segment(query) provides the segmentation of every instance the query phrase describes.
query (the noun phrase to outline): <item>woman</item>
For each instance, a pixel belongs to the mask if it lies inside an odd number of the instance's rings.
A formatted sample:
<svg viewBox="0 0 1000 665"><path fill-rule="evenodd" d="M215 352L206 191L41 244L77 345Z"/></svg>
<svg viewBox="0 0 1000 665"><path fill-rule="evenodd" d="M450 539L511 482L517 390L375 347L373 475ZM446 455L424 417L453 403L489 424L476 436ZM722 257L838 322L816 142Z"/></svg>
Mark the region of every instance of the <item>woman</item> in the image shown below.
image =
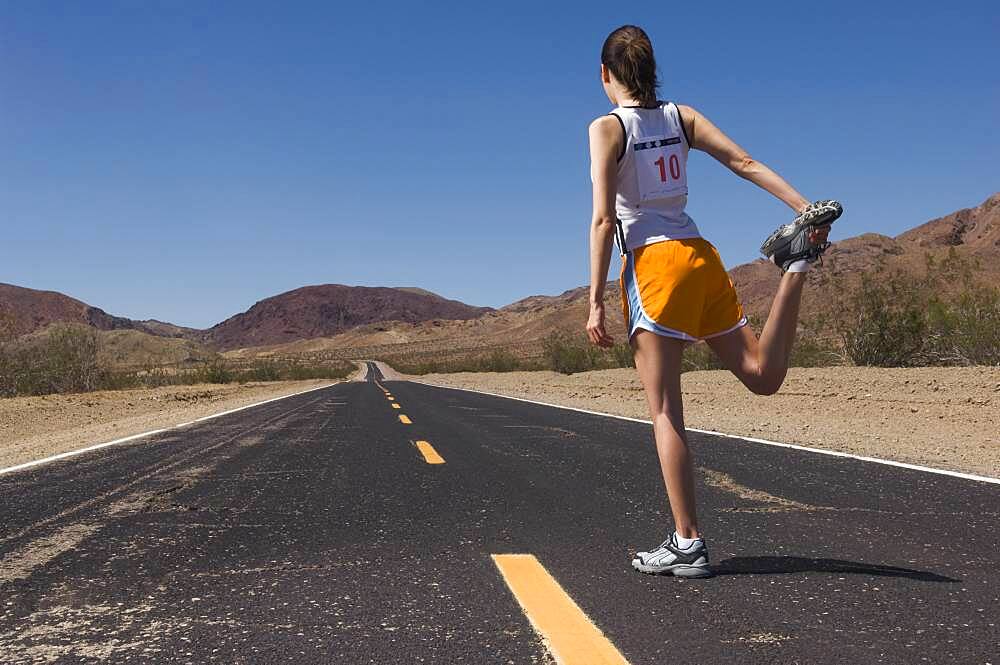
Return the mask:
<svg viewBox="0 0 1000 665"><path fill-rule="evenodd" d="M827 247L828 226L840 213L840 205L832 201L810 203L775 172L753 159L694 108L657 100L656 64L651 43L642 28L626 25L609 34L602 48L601 77L605 92L616 109L589 125L593 195L590 308L587 330L591 342L608 348L614 342L605 330L604 292L614 237L624 258L621 272L622 304L629 340L651 415L657 451L675 524L672 535L652 552L638 552L631 565L639 571L691 577L709 576L708 553L697 524L692 463L685 436L680 389L681 359L684 345L703 339L727 367L755 394L774 394L785 380L806 272ZM793 223L776 230L761 249L784 273L759 341L748 325L731 281L714 246L702 238L693 220L684 211L687 198L686 160L690 148L705 151L740 176L765 189L800 214Z"/></svg>

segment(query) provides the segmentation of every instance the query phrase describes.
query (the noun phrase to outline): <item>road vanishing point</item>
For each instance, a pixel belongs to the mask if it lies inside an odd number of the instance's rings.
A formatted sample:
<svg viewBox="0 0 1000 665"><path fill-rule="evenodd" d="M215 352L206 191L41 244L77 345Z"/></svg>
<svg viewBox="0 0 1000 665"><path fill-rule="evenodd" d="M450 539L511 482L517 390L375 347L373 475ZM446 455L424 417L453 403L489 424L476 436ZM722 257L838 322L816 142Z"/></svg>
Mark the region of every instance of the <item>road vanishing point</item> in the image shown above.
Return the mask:
<svg viewBox="0 0 1000 665"><path fill-rule="evenodd" d="M634 551L652 549L668 535L669 514L649 424L405 381L388 381L369 363L367 382L347 382L0 476L0 663L561 663L570 665L622 663L1000 663L999 485L699 433L689 435L697 464L698 501L716 576L702 581L643 575L629 567Z"/></svg>

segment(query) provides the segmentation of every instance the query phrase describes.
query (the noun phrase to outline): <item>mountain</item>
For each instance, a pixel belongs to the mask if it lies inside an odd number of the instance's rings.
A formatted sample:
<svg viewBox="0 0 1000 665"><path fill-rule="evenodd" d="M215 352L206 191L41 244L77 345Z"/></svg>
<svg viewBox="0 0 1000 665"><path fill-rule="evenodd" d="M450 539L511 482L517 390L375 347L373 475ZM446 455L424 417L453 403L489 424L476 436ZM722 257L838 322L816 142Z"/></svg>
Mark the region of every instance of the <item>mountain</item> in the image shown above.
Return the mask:
<svg viewBox="0 0 1000 665"><path fill-rule="evenodd" d="M134 330L156 336L178 338L191 338L200 331L155 320L134 320L109 314L103 310L58 292L32 289L9 284L0 283L0 332L15 337L26 335L43 329L54 323L78 323L104 331L119 330Z"/></svg>
<svg viewBox="0 0 1000 665"><path fill-rule="evenodd" d="M460 358L480 355L493 349L504 348L521 357L537 357L543 353L542 340L554 332L577 335L581 333L589 311L588 287L579 287L555 296L532 296L473 318L462 320L434 320L418 322L389 321L359 326L335 335L280 344L231 350L223 354L232 360L248 361L258 358L305 359L328 361L360 358L404 359L410 362L424 362L446 358ZM618 299L618 284L610 281L606 291L608 327L618 339L622 339L623 321Z"/></svg>
<svg viewBox="0 0 1000 665"><path fill-rule="evenodd" d="M216 348L224 349L277 344L334 335L362 325L386 321L414 323L436 319L459 320L473 319L494 310L488 308L471 306L421 290L327 284L303 287L262 300L243 313L235 315L204 332L205 339Z"/></svg>
<svg viewBox="0 0 1000 665"><path fill-rule="evenodd" d="M1000 192L993 195L977 207L964 209L926 223L897 236L897 240L914 248L937 249L951 247L960 248L972 256L995 262L1000 252Z"/></svg>
<svg viewBox="0 0 1000 665"><path fill-rule="evenodd" d="M68 322L84 324L102 330L135 329L137 323L125 318L112 316L102 310L60 293L52 291L44 291L0 283L0 316L4 317L0 325L9 326L9 333L16 337L34 332L57 322Z"/></svg>
<svg viewBox="0 0 1000 665"><path fill-rule="evenodd" d="M55 323L74 323L86 325L102 331L131 330L158 337L190 340L223 349L246 346L275 344L336 334L357 326L391 320L413 323L433 319L463 320L477 317L493 309L468 305L419 288L356 287L333 284L304 287L268 298L257 303L247 311L229 318L207 330L198 330L152 319L143 321L110 315L103 310L58 292L37 290L9 284L0 284L0 335L19 337L41 331Z"/></svg>
<svg viewBox="0 0 1000 665"><path fill-rule="evenodd" d="M15 337L18 345L30 345L43 343L55 323L83 325L97 330L101 340L101 355L114 369L195 365L213 358L217 355L189 337L193 330L157 321L137 321L108 314L103 310L58 292L38 290L0 283L0 340Z"/></svg>

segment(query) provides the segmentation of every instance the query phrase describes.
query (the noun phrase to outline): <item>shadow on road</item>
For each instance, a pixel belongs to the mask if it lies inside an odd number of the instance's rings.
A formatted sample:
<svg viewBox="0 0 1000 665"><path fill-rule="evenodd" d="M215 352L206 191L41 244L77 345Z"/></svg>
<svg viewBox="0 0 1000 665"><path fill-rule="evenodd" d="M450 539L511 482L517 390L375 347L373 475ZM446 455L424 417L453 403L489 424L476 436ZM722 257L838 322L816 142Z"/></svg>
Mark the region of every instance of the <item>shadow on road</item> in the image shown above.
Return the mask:
<svg viewBox="0 0 1000 665"><path fill-rule="evenodd" d="M957 583L961 580L928 572L898 567L842 560L822 558L808 558L792 556L759 556L755 557L732 557L712 566L715 575L780 574L815 572L868 575L886 577L902 577L922 581Z"/></svg>

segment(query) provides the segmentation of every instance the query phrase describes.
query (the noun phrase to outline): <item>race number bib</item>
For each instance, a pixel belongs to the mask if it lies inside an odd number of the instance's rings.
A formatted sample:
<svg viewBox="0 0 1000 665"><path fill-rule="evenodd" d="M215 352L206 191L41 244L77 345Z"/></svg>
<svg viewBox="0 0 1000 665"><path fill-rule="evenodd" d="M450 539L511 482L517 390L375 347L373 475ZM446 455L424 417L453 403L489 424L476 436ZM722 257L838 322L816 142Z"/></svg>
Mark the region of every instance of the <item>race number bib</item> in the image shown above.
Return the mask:
<svg viewBox="0 0 1000 665"><path fill-rule="evenodd" d="M681 195L687 193L686 172L683 162L684 158L682 139L679 137L654 136L637 139L634 145L635 157L634 161L638 180L638 188L641 202Z"/></svg>

